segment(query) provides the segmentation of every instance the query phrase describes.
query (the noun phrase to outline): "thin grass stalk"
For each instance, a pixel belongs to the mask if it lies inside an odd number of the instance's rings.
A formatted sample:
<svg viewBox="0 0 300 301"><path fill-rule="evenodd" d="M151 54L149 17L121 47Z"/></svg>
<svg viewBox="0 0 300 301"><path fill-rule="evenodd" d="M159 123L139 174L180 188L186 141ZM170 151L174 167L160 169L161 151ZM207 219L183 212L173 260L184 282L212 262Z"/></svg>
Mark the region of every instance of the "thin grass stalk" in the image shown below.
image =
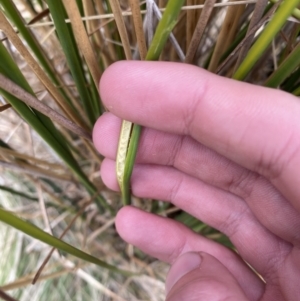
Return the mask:
<svg viewBox="0 0 300 301"><path fill-rule="evenodd" d="M6 98L17 112L42 136L45 142L50 134L54 140L67 150L68 146L65 140L62 136L56 129L50 119L37 111L29 109L25 104L21 102L11 95L9 94ZM15 63L1 42L0 45L0 56L3 58L0 61L0 72L5 76L16 83L21 88L34 95L33 91Z"/></svg>
<svg viewBox="0 0 300 301"><path fill-rule="evenodd" d="M171 42L172 46L170 45L168 50L168 47L165 47L166 55L167 53L166 59L174 62L178 62L178 57L180 61L184 62L185 58L185 54L184 53L181 49L186 47L185 43L181 39L181 37L185 35L186 29L186 13L185 11L181 11L178 18L176 26L173 31L170 35L169 38L170 43ZM171 40L171 36L173 35L176 44L175 48ZM178 48L182 54L181 58L178 54Z"/></svg>
<svg viewBox="0 0 300 301"><path fill-rule="evenodd" d="M246 41L240 51L238 59L235 66L235 71L236 71L238 67L246 56L249 49L251 47L252 41L255 35L254 33L250 34L249 33L255 25L259 22L263 15L263 14L268 2L268 0L258 0L258 2L256 3L254 11L252 15L246 36L247 38L247 43Z"/></svg>
<svg viewBox="0 0 300 301"><path fill-rule="evenodd" d="M18 301L18 300L5 293L5 292L0 289L0 298L4 300L5 301Z"/></svg>
<svg viewBox="0 0 300 301"><path fill-rule="evenodd" d="M93 201L96 196L95 194L90 200L85 203L82 207L76 214L63 232L59 237L59 239L62 239L70 229L78 218L79 216L83 214L86 209ZM42 272L49 261L56 248L52 248L39 268L36 273L32 281L32 284L35 284L38 280L40 277Z"/></svg>
<svg viewBox="0 0 300 301"><path fill-rule="evenodd" d="M201 9L199 6L197 10L196 8L195 10L195 19L198 20L200 19L202 12L202 10L206 1L207 0L194 0L194 7L197 8L196 7L201 5Z"/></svg>
<svg viewBox="0 0 300 301"><path fill-rule="evenodd" d="M215 4L216 0L207 0L204 5L202 12L198 21L192 37L188 48L187 47L187 52L185 60L185 63L192 63L195 55L199 46L200 42L206 28Z"/></svg>
<svg viewBox="0 0 300 301"><path fill-rule="evenodd" d="M50 169L54 170L58 170L65 171L65 167L59 164L55 163L51 163L47 161L40 159L34 157L23 153L20 153L12 149L9 149L5 147L0 146L0 153L3 157L3 155L7 155L14 158L15 159L20 159L28 161L35 165L41 165Z"/></svg>
<svg viewBox="0 0 300 301"><path fill-rule="evenodd" d="M282 89L286 91L291 92L298 87L299 83L300 75L300 68L296 68L298 69L290 75L284 82L281 86Z"/></svg>
<svg viewBox="0 0 300 301"><path fill-rule="evenodd" d="M14 281L7 284L5 284L1 286L2 290L7 291L15 289L23 288L24 287L31 284L33 275L31 274L24 276ZM87 265L87 263L80 263L72 268L66 268L60 271L46 274L47 275L43 275L38 279L38 283L44 280L54 279L66 274L72 273L80 267Z"/></svg>
<svg viewBox="0 0 300 301"><path fill-rule="evenodd" d="M62 2L54 0L48 0L47 2L50 12L55 25L56 31L60 41L61 46L65 55L68 65L84 108L89 120L90 125L94 124L99 116L98 110L93 106L92 97L89 90L87 87L89 86L86 78L86 74L83 68L81 57L80 57L73 33L70 27L70 24L66 24L65 20L67 16Z"/></svg>
<svg viewBox="0 0 300 301"><path fill-rule="evenodd" d="M2 190L10 193L19 197L21 197L32 201L36 201L37 203L38 199L37 197L34 197L25 193L21 191L18 191L9 187L2 185L0 185L0 190Z"/></svg>
<svg viewBox="0 0 300 301"><path fill-rule="evenodd" d="M215 8L221 7L238 6L245 4L245 5L254 4L258 1L256 0L239 0L241 1L225 2L215 3ZM82 18L83 20L102 19L109 19L114 18L114 14L112 13L108 10L108 13L101 14L93 17L86 18ZM27 27L40 27L49 26L53 25L53 21L47 21L45 22L39 22L35 24L31 24L31 25ZM192 7L182 6L182 11L191 10L189 9L194 9L200 12L201 12L201 9L205 6L202 4L197 4ZM123 17L132 15L132 11L123 11L122 13ZM145 14L147 10L141 10L141 14ZM70 23L70 19L66 19L64 23ZM163 12L165 11L165 8L163 8L159 9Z"/></svg>
<svg viewBox="0 0 300 301"><path fill-rule="evenodd" d="M164 8L166 5L166 0L158 0L158 4L159 8Z"/></svg>
<svg viewBox="0 0 300 301"><path fill-rule="evenodd" d="M71 107L66 103L57 89L49 79L30 53L26 48L12 27L6 19L2 12L0 10L0 27L19 52L23 57L36 75L44 85L51 95L57 102L59 106L66 115L69 118L73 121L79 124L82 124L82 121L76 115L72 113Z"/></svg>
<svg viewBox="0 0 300 301"><path fill-rule="evenodd" d="M220 75L223 71L238 54L240 49L241 49L246 42L249 37L250 39L253 33L254 35L259 28L260 28L272 18L272 16L279 6L279 3L275 4L276 5L270 4L272 5L267 6L264 17L254 26L248 34L246 37L248 26L245 26L245 27L239 34L236 39L231 45L225 52L222 56L221 59L222 63L218 68L216 73Z"/></svg>
<svg viewBox="0 0 300 301"><path fill-rule="evenodd" d="M271 87L276 88L280 86L295 69L299 67L300 61L300 44L299 42L297 46L290 54L281 64L276 71L273 72L271 76L267 79L264 85L268 87Z"/></svg>
<svg viewBox="0 0 300 301"><path fill-rule="evenodd" d="M153 10L155 3L153 0L146 0L146 16L145 14L146 23L147 43L148 47L150 47L154 34L154 21Z"/></svg>
<svg viewBox="0 0 300 301"><path fill-rule="evenodd" d="M38 14L33 17L27 24L28 25L34 24L36 22L44 18L45 17L49 16L49 9L47 8L45 9ZM24 22L23 22L24 24L26 23Z"/></svg>
<svg viewBox="0 0 300 301"><path fill-rule="evenodd" d="M78 7L75 1L63 0L63 3L71 22L74 34L77 44L83 55L90 71L95 85L98 86L99 81L101 76L101 73L93 48L92 48L84 26L81 17Z"/></svg>
<svg viewBox="0 0 300 301"><path fill-rule="evenodd" d="M158 25L153 39L150 47L145 60L152 61L158 60L160 54L171 32L176 24L176 20L178 17L182 7L184 0L169 0L169 1L165 10L163 16Z"/></svg>
<svg viewBox="0 0 300 301"><path fill-rule="evenodd" d="M58 249L76 257L99 266L121 274L129 276L133 274L131 272L118 269L116 267L96 258L66 243L61 240L50 235L34 225L23 220L14 215L7 211L0 208L0 221L1 221L26 234Z"/></svg>
<svg viewBox="0 0 300 301"><path fill-rule="evenodd" d="M300 87L297 88L291 93L296 96L300 96Z"/></svg>
<svg viewBox="0 0 300 301"><path fill-rule="evenodd" d="M104 48L105 44L101 35L99 26L100 22L97 20L92 20L88 22L86 22L87 31L89 35L92 34L92 36L94 43L94 49L99 49L100 51L100 56L103 63L105 70L109 65L109 60L107 56L102 50ZM96 12L94 4L92 0L84 0L83 2L84 14L86 17L96 15Z"/></svg>
<svg viewBox="0 0 300 301"><path fill-rule="evenodd" d="M0 74L0 88L6 91L17 98L22 101L29 106L35 109L48 117L62 126L65 127L77 135L85 138L92 141L91 134L63 116L43 103L26 91L4 76L4 75Z"/></svg>
<svg viewBox="0 0 300 301"><path fill-rule="evenodd" d="M60 174L51 170L46 169L38 167L28 163L19 161L17 162L14 161L13 163L2 160L0 160L0 165L5 168L19 172L36 176L55 180L61 182L69 182L74 184L74 183L78 184L75 180L71 175L66 173L62 174Z"/></svg>
<svg viewBox="0 0 300 301"><path fill-rule="evenodd" d="M1 94L6 98L18 113L22 117L26 120L29 125L41 136L46 143L48 143L59 156L74 173L78 177L89 193L93 194L97 191L94 185L89 180L73 157L65 140L61 134L54 126L49 118L37 111L31 109L17 98L3 90L1 90ZM0 42L0 54L2 58L0 61L0 72L5 76L30 93L33 94L32 90L17 66L8 53L5 47ZM103 208L109 208L105 200L99 194L96 203L100 211L103 211Z"/></svg>
<svg viewBox="0 0 300 301"><path fill-rule="evenodd" d="M242 6L229 6L227 10L226 16L219 34L213 54L209 65L208 70L212 72L215 72L219 64L221 57L224 52L225 49L232 43L234 35L236 31L238 24L239 19L244 9L245 5L240 5Z"/></svg>
<svg viewBox="0 0 300 301"><path fill-rule="evenodd" d="M180 60L180 61L184 62L185 61L185 57L184 53L175 37L175 35L171 32L169 36L169 39L173 47L174 54L178 56ZM161 20L162 16L162 14L155 2L153 2L153 9L156 16L158 20ZM178 23L180 22L180 16L179 18Z"/></svg>
<svg viewBox="0 0 300 301"><path fill-rule="evenodd" d="M109 1L112 9L120 36L124 50L125 54L127 60L132 60L132 57L131 48L127 32L125 24L123 19L122 12L120 5L118 1L119 0L111 0Z"/></svg>
<svg viewBox="0 0 300 301"><path fill-rule="evenodd" d="M108 52L110 55L111 59L113 62L117 60L117 56L116 51L112 44L111 43L107 43ZM103 7L103 1L101 0L95 0L95 4L98 10L98 13L101 15L105 15L106 12L105 11ZM104 33L105 38L109 39L111 40L112 38L111 33L109 28L109 24L102 26Z"/></svg>
<svg viewBox="0 0 300 301"><path fill-rule="evenodd" d="M90 83L91 81L90 90L91 98L89 100L94 111L94 114L97 119L101 114L101 108L99 100L98 84L101 76L101 72L99 66L96 56L92 47L84 25L82 21L80 13L77 5L75 1L63 0L64 5L68 15L70 19L73 30L74 35L78 46L84 58L89 70L88 75L89 79L91 76Z"/></svg>
<svg viewBox="0 0 300 301"><path fill-rule="evenodd" d="M45 71L53 83L56 87L61 93L64 99L72 108L68 108L70 114L74 115L74 120L81 126L86 128L86 124L81 119L81 118L76 111L80 112L81 109L78 110L78 105L74 101L73 97L67 89L61 88L64 87L63 81L53 68L50 61L47 56L40 44L30 30L25 24L25 22L12 0L4 1L3 0L2 5L5 11L5 15L9 17L12 22L13 22L24 39ZM54 99L56 102L58 100Z"/></svg>
<svg viewBox="0 0 300 301"><path fill-rule="evenodd" d="M1 106L0 107L0 112L3 112L8 109L12 107L10 104L6 104Z"/></svg>
<svg viewBox="0 0 300 301"><path fill-rule="evenodd" d="M293 16L298 19L300 19L300 8L299 10L296 6L292 12L292 16ZM281 2L283 0L270 0L271 3L276 4Z"/></svg>
<svg viewBox="0 0 300 301"><path fill-rule="evenodd" d="M133 20L136 36L139 51L141 60L145 60L147 53L147 49L146 42L143 29L143 22L142 17L140 11L140 7L139 0L129 0L130 5L132 13Z"/></svg>
<svg viewBox="0 0 300 301"><path fill-rule="evenodd" d="M270 44L275 36L281 29L285 23L287 19L292 13L299 4L300 0L284 0L271 20L268 24L255 43L251 48L248 53L248 54L238 69L233 76L233 78L239 80L243 80L247 75L260 57Z"/></svg>
<svg viewBox="0 0 300 301"><path fill-rule="evenodd" d="M300 31L300 25L299 23L295 23L292 30L287 42L286 46L280 57L279 64L281 64L292 51L294 47L294 45L298 42L296 41Z"/></svg>
<svg viewBox="0 0 300 301"><path fill-rule="evenodd" d="M196 19L196 10L188 10L186 13L186 49L189 49L193 34L195 29ZM186 0L186 5L189 6L194 5L194 0Z"/></svg>

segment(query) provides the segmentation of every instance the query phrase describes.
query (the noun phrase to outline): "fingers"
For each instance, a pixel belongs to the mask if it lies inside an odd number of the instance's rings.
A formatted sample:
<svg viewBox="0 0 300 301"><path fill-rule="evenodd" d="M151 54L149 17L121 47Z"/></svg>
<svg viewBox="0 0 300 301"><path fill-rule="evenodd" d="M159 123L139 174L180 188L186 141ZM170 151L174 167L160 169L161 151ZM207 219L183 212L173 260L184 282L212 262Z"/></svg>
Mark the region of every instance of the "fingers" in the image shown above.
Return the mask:
<svg viewBox="0 0 300 301"><path fill-rule="evenodd" d="M188 134L205 145L234 161L269 178L293 204L300 212L300 179L297 175L300 162L300 154L298 150L300 145L299 126L300 105L297 98L276 90L262 88L216 76L198 68L188 65L171 63L137 62L119 62L108 69L104 74L100 84L101 96L105 104L113 113L122 118L150 127L165 131L182 134Z"/></svg>
<svg viewBox="0 0 300 301"><path fill-rule="evenodd" d="M297 245L300 241L299 233L293 229L300 228L300 215L294 208L277 190L270 182L263 177L240 166L197 142L190 137L167 133L162 132L151 129L144 128L141 137L136 162L144 164L154 164L174 166L177 169L200 180L234 194L245 200L259 221L267 228L275 234L285 240ZM108 158L115 159L121 120L111 114L106 114L96 122L94 133L94 141L95 145L101 154ZM268 210L262 210L263 207Z"/></svg>
<svg viewBox="0 0 300 301"><path fill-rule="evenodd" d="M242 289L239 285L238 282L225 266L212 256L203 252L199 253L186 253L180 257L178 259L171 268L167 277L166 285L167 295L166 301L196 300L217 301L233 300L231 301L244 301L249 300Z"/></svg>
<svg viewBox="0 0 300 301"><path fill-rule="evenodd" d="M132 177L132 188L133 194L139 197L150 198L168 201L204 222L226 234L230 239L244 259L248 262L261 274L268 277L276 274L278 268L281 264L283 259L290 251L292 247L290 244L286 243L273 234L260 224L244 202L236 196L206 184L194 178L181 173L173 168L153 165L136 165ZM101 171L104 183L111 188L116 185L114 171L115 163L107 159L102 162ZM272 264L270 264L270 257L272 257Z"/></svg>
<svg viewBox="0 0 300 301"><path fill-rule="evenodd" d="M136 208L127 206L121 209L116 218L116 226L121 237L129 243L134 245L148 254L163 261L173 264L181 255L187 252L196 252L203 251L211 254L219 260L236 278L250 300L258 300L263 293L264 289L264 285L258 278L245 264L237 255L221 245L198 235L178 222L159 216L144 212Z"/></svg>

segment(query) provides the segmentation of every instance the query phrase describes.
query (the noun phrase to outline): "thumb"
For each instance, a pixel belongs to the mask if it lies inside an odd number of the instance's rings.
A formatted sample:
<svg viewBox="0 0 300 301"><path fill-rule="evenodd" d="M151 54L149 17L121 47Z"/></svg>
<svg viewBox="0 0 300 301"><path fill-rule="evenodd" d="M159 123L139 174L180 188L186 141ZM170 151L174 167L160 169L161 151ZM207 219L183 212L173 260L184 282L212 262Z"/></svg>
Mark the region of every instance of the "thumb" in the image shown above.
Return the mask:
<svg viewBox="0 0 300 301"><path fill-rule="evenodd" d="M181 255L172 266L168 274L166 282L166 288L167 296L166 301L180 301L191 300L220 301L226 300L235 301L248 301L243 291L234 277L222 263L212 256L206 253L193 253L191 252Z"/></svg>

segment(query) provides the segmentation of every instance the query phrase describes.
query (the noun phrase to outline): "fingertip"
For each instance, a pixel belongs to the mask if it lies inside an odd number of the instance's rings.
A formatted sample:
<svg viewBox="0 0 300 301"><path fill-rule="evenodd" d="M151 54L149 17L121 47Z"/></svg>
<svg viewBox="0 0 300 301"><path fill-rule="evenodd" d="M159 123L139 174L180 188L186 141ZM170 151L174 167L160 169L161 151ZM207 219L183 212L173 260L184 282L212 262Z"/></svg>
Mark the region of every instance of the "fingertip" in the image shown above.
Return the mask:
<svg viewBox="0 0 300 301"><path fill-rule="evenodd" d="M190 252L184 254L178 258L172 266L168 274L166 283L167 301L192 300L205 300L210 301L217 300L248 301L244 291L239 285L237 280L223 264L216 258L204 252Z"/></svg>
<svg viewBox="0 0 300 301"><path fill-rule="evenodd" d="M176 282L186 274L199 267L201 263L202 259L200 254L197 252L187 252L178 257L174 264L171 267L168 273L165 286L166 286L166 293L167 295Z"/></svg>
<svg viewBox="0 0 300 301"><path fill-rule="evenodd" d="M118 233L122 238L125 241L137 247L143 251L151 255L156 254L150 248L157 250L156 244L153 240L154 232L149 233L149 228L153 229L153 225L155 224L155 221L161 221L158 217L139 209L132 206L126 206L121 209L118 213L116 217L115 225ZM151 247L148 246L151 244Z"/></svg>
<svg viewBox="0 0 300 301"><path fill-rule="evenodd" d="M109 113L105 113L97 120L95 124L93 129L92 136L93 142L98 152L104 156L113 159L116 157L117 150L118 140L121 124L121 120L113 114Z"/></svg>
<svg viewBox="0 0 300 301"><path fill-rule="evenodd" d="M111 65L106 69L101 77L99 84L99 90L100 96L103 102L110 111L114 110L113 109L113 106L110 101L116 93L118 90L118 85L121 79L125 78L132 68L132 62L123 61L120 61L116 62Z"/></svg>
<svg viewBox="0 0 300 301"><path fill-rule="evenodd" d="M106 158L106 159L103 160L100 171L102 180L105 185L112 190L117 191L119 191L119 187L116 176L115 167L115 161Z"/></svg>
<svg viewBox="0 0 300 301"><path fill-rule="evenodd" d="M142 212L142 211L132 206L126 206L121 208L118 212L116 216L115 224L117 231L121 237L125 240L126 240L130 237L133 232L133 230L136 231L137 218L139 217Z"/></svg>

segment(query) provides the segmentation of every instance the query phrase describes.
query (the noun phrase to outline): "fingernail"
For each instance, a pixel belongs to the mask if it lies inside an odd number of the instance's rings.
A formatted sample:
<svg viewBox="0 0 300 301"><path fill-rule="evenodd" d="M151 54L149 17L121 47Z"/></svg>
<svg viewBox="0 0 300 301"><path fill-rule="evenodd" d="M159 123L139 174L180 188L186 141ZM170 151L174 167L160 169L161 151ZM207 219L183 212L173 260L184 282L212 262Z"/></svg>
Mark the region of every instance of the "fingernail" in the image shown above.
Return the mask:
<svg viewBox="0 0 300 301"><path fill-rule="evenodd" d="M177 259L170 269L168 275L167 274L166 287L166 295L169 292L176 282L186 274L195 269L199 267L201 263L201 257L198 253L190 252L182 255Z"/></svg>

